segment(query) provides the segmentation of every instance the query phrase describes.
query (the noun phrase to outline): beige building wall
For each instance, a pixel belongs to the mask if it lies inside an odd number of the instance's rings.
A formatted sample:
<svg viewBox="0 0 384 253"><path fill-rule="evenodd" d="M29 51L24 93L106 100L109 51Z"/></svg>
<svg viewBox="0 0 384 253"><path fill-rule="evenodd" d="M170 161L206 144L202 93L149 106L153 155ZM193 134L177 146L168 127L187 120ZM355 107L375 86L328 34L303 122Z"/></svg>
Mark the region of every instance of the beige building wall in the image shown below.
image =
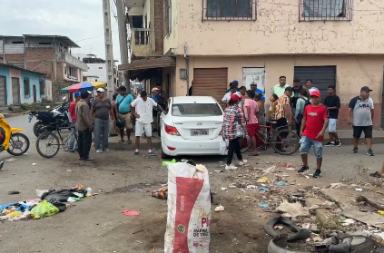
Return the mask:
<svg viewBox="0 0 384 253"><path fill-rule="evenodd" d="M341 99L342 105L340 115L344 122L340 122L341 127L346 127L346 119L348 111L348 103L351 98L358 95L361 87L367 85L373 89L371 96L376 106L375 121L375 125L380 125L381 107L381 99L383 79L384 56L378 56L363 55L359 56L322 56L314 55L312 56L287 56L243 57L239 56L235 57L190 57L190 65L189 70L190 86L193 80L193 72L194 68L228 68L228 83L233 80L238 80L240 85L242 85L242 69L245 67L265 67L266 74L265 87L267 98L271 95L272 86L278 83L279 76L285 75L287 78L287 83L291 84L294 77L294 66L336 66L336 86L337 92ZM185 80L181 80L179 74L179 69L186 67L184 57L176 57L175 83L171 88L175 96L184 96L187 92L187 84ZM225 90L222 91L224 96ZM314 83L315 88L317 83Z"/></svg>
<svg viewBox="0 0 384 253"><path fill-rule="evenodd" d="M173 17L174 21L173 32L165 41L164 51L170 48L175 48L174 52L178 55L182 55L184 45L188 45L188 54L199 56L213 55L218 56L283 54L371 54L384 53L384 30L381 26L384 22L384 16L382 12L384 8L384 0L365 0L353 1L352 21L319 21L311 22L305 21L299 22L299 0L271 0L257 1L257 21L203 21L203 1L191 0L174 0L173 5Z"/></svg>
<svg viewBox="0 0 384 253"><path fill-rule="evenodd" d="M180 18L185 14L181 12L180 5L181 0L172 0L171 22L171 30L170 34L164 36L164 53L166 53L170 50L174 50L178 48L182 48L184 47L179 44L179 30L186 32L180 24ZM182 54L185 52L179 50ZM189 0L182 0L185 1L189 2ZM165 28L164 26L164 30L165 32Z"/></svg>

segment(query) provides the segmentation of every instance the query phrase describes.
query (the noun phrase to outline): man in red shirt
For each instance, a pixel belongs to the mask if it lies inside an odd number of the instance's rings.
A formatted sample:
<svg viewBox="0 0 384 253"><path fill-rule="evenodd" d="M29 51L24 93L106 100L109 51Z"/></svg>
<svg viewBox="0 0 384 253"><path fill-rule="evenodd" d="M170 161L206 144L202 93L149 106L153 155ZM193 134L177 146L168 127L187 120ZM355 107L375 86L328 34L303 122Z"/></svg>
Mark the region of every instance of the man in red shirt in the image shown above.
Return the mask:
<svg viewBox="0 0 384 253"><path fill-rule="evenodd" d="M75 101L71 102L68 112L69 113L71 118L72 124L75 127L71 129L71 130L75 132L76 135L77 131L76 118L76 114L75 110L76 104L80 99L80 92L76 92L74 93ZM68 151L71 152L75 152L77 147L74 144L75 140L75 136L73 135L72 135L69 141L68 147Z"/></svg>
<svg viewBox="0 0 384 253"><path fill-rule="evenodd" d="M300 146L299 152L300 152L303 164L302 168L297 172L304 173L309 169L308 164L308 153L312 145L317 159L317 167L315 172L313 175L314 178L318 178L321 174L322 156L323 143L324 139L324 134L328 126L329 121L326 107L320 103L321 95L318 90L313 90L310 95L311 104L306 106L304 112L300 131L301 135Z"/></svg>

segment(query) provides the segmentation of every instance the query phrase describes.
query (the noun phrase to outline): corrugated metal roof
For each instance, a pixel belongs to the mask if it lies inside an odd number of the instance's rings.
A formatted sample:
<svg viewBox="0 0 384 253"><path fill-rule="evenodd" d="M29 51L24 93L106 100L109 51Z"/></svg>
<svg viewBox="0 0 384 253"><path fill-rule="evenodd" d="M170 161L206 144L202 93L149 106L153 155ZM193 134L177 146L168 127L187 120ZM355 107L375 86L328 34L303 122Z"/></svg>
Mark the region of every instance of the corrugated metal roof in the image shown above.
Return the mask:
<svg viewBox="0 0 384 253"><path fill-rule="evenodd" d="M78 45L68 37L67 36L57 35L47 35L29 34L23 34L24 37L29 38L27 37L34 38L55 38L63 42L69 46L69 47L76 48L80 48L80 46Z"/></svg>
<svg viewBox="0 0 384 253"><path fill-rule="evenodd" d="M133 70L147 69L158 68L171 67L176 65L175 59L171 57L160 57L158 58L150 59L138 60L134 60L132 63L128 64L122 64L118 66L118 70L120 71Z"/></svg>
<svg viewBox="0 0 384 253"><path fill-rule="evenodd" d="M13 69L24 71L30 72L33 73L40 74L46 76L46 74L40 72L34 71L33 71L19 67L9 64L0 63L0 66L7 67Z"/></svg>

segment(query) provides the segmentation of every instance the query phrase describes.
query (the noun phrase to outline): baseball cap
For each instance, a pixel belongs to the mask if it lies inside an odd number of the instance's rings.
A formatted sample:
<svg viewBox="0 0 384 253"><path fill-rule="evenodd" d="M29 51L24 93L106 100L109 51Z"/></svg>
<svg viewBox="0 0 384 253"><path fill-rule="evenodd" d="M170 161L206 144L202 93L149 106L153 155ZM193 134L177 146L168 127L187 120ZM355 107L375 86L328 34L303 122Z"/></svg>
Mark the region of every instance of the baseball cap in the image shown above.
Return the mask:
<svg viewBox="0 0 384 253"><path fill-rule="evenodd" d="M359 91L371 92L372 91L368 86L364 86L360 88L362 89Z"/></svg>
<svg viewBox="0 0 384 253"><path fill-rule="evenodd" d="M261 90L256 90L255 93L261 94L260 99L265 99L265 96Z"/></svg>
<svg viewBox="0 0 384 253"><path fill-rule="evenodd" d="M92 92L88 90L87 92L90 96L92 93Z"/></svg>
<svg viewBox="0 0 384 253"><path fill-rule="evenodd" d="M154 92L155 91L159 91L159 89L155 87L150 91Z"/></svg>
<svg viewBox="0 0 384 253"><path fill-rule="evenodd" d="M231 96L231 100L234 102L235 102L243 98L244 97L240 95L239 97L239 95L235 93L236 94L232 94Z"/></svg>
<svg viewBox="0 0 384 253"><path fill-rule="evenodd" d="M142 90L143 90L143 86L141 85L140 85L136 88Z"/></svg>
<svg viewBox="0 0 384 253"><path fill-rule="evenodd" d="M314 90L310 93L310 97L316 97L320 98L321 96L320 91L316 90Z"/></svg>
<svg viewBox="0 0 384 253"><path fill-rule="evenodd" d="M106 91L102 88L99 88L95 91L103 93Z"/></svg>
<svg viewBox="0 0 384 253"><path fill-rule="evenodd" d="M79 92L75 92L74 95L76 97L81 97L81 93Z"/></svg>
<svg viewBox="0 0 384 253"><path fill-rule="evenodd" d="M235 85L238 85L238 81L237 80L233 80L231 83Z"/></svg>

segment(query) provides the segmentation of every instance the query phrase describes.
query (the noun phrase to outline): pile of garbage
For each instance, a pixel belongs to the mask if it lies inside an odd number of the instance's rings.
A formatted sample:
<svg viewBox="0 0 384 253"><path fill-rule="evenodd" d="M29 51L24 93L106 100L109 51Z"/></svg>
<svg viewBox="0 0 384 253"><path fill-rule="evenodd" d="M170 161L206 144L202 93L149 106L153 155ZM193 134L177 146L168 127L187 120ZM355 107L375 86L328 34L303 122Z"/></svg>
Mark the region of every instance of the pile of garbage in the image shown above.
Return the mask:
<svg viewBox="0 0 384 253"><path fill-rule="evenodd" d="M36 193L39 198L37 199L30 199L14 203L0 204L0 221L6 220L13 221L25 219L40 219L49 216L51 216L64 211L68 208L71 207L73 202L79 201L84 198L94 196L98 193L92 193L92 188L87 188L85 189L83 185L78 185L74 187L69 189L53 190L36 190Z"/></svg>

